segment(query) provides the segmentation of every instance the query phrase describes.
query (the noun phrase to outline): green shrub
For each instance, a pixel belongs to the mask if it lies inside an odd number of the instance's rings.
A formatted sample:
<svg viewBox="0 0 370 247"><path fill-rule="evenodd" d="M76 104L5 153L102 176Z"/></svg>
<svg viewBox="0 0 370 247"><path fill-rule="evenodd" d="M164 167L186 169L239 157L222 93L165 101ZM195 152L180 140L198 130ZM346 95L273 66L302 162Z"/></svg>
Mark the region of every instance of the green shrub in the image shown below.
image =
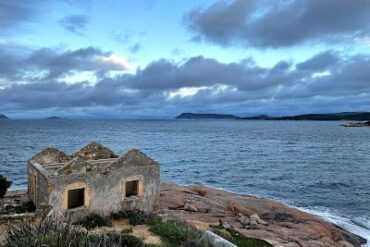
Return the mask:
<svg viewBox="0 0 370 247"><path fill-rule="evenodd" d="M111 214L111 218L115 220L120 219L129 219L129 223L132 225L138 225L149 224L150 222L155 220L159 218L159 217L154 214L144 212L144 211L135 210L133 211L121 211L115 212Z"/></svg>
<svg viewBox="0 0 370 247"><path fill-rule="evenodd" d="M7 180L4 176L0 174L0 198L3 198L9 187L11 186L12 182Z"/></svg>
<svg viewBox="0 0 370 247"><path fill-rule="evenodd" d="M201 237L201 231L197 230L195 227L184 222L179 220L170 220L166 221L158 220L150 222L150 231L157 235L161 237L162 241L169 247L175 247L180 246L183 242L191 240L198 241Z"/></svg>
<svg viewBox="0 0 370 247"><path fill-rule="evenodd" d="M215 228L214 227L213 232L229 241L230 242L240 247L272 247L272 245L263 240L253 238L249 238L241 234L235 230L230 228L225 228L225 230L230 234L227 234L219 228Z"/></svg>
<svg viewBox="0 0 370 247"><path fill-rule="evenodd" d="M134 232L133 231L133 230L130 226L130 228L123 229L121 232L122 234L126 234Z"/></svg>
<svg viewBox="0 0 370 247"><path fill-rule="evenodd" d="M111 223L108 219L104 218L97 214L93 213L89 215L80 220L75 222L74 224L76 225L80 225L84 227L89 230L98 227L107 226L111 226Z"/></svg>
<svg viewBox="0 0 370 247"><path fill-rule="evenodd" d="M22 203L22 204L17 206L14 208L14 212L18 214L30 212L34 212L36 210L35 206L32 201L27 201L29 202Z"/></svg>
<svg viewBox="0 0 370 247"><path fill-rule="evenodd" d="M101 235L93 236L88 237L90 238L90 244L93 246L97 246L94 244L100 243L99 247L103 247L107 246L112 247L146 247L142 240L132 235L126 234L121 234L113 232L112 232Z"/></svg>

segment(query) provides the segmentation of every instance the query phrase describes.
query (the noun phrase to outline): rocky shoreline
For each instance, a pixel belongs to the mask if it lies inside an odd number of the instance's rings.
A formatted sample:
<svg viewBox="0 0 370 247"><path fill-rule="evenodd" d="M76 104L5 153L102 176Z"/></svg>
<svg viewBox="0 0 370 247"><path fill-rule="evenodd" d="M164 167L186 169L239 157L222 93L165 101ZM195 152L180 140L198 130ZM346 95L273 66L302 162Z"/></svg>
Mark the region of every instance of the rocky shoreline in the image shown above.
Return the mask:
<svg viewBox="0 0 370 247"><path fill-rule="evenodd" d="M277 247L359 247L366 243L366 240L335 225L324 221L315 216L287 206L279 202L259 197L237 194L204 186L195 185L193 186L183 186L168 182L161 182L160 208L164 214L171 214L183 219L195 225L203 230L207 229L211 225L217 225L221 223L225 226L231 227L248 237L262 239Z"/></svg>
<svg viewBox="0 0 370 247"><path fill-rule="evenodd" d="M354 122L346 124L344 124L341 126L348 127L370 127L370 121L365 121L367 122Z"/></svg>
<svg viewBox="0 0 370 247"><path fill-rule="evenodd" d="M254 196L242 195L234 193L199 185L184 186L169 182L162 182L160 188L160 194L159 203L160 209L159 213L164 217L178 217L194 225L201 230L206 230L214 226L222 225L227 228L233 228L245 236L264 240L276 247L359 247L366 243L366 240L335 225L327 222L315 216L272 200ZM26 191L10 191L4 199L4 203L9 206L15 206L20 203L27 201L27 195ZM0 233L0 240L5 238ZM0 229L5 226L0 224Z"/></svg>

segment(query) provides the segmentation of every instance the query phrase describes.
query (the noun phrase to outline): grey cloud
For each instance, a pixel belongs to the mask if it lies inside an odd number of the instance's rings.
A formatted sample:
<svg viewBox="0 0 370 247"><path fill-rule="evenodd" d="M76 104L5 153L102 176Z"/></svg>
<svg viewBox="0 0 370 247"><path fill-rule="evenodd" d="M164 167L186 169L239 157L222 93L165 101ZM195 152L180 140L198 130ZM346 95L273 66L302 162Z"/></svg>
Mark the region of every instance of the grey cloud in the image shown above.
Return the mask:
<svg viewBox="0 0 370 247"><path fill-rule="evenodd" d="M23 59L21 54L18 54L18 51L23 48L16 45L4 45L0 44L0 78L2 77L8 79L8 80L12 80L16 78L16 74L18 74L20 66L22 66L22 59Z"/></svg>
<svg viewBox="0 0 370 247"><path fill-rule="evenodd" d="M293 46L308 41L345 41L359 35L363 36L370 33L370 0L349 1L345 0L304 0L282 1L264 0L260 1L242 0L234 0L232 1L219 1L204 9L196 9L189 12L184 15L184 21L187 26L195 35L193 40L205 40L225 46L234 45L261 47L273 47L273 48Z"/></svg>
<svg viewBox="0 0 370 247"><path fill-rule="evenodd" d="M0 26L3 28L9 27L19 24L17 23L29 21L33 19L37 13L37 9L35 7L40 2L36 0L22 1L6 0L2 0L0 3Z"/></svg>
<svg viewBox="0 0 370 247"><path fill-rule="evenodd" d="M68 15L70 16L65 16L65 17L59 20L59 24L66 30L72 33L79 35L83 35L84 30L89 22L90 18L88 16L84 15Z"/></svg>
<svg viewBox="0 0 370 247"><path fill-rule="evenodd" d="M0 45L0 79L3 78L7 80L24 80L28 81L44 79L55 79L64 75L67 75L76 71L90 71L102 74L109 71L123 71L128 69L128 65L110 58L112 54L109 52L104 52L99 49L93 47L89 47L75 50L60 51L56 49L46 48L35 50L31 50L25 47L13 45ZM35 78L30 77L32 74Z"/></svg>
<svg viewBox="0 0 370 247"><path fill-rule="evenodd" d="M303 70L314 71L318 72L327 70L329 68L337 63L339 59L339 57L331 51L327 51L322 53L321 53L302 63L300 63L296 65L299 70Z"/></svg>
<svg viewBox="0 0 370 247"><path fill-rule="evenodd" d="M200 56L191 58L182 64L176 64L164 59L153 62L143 69L137 71L136 76L123 76L122 81L126 83L127 87L142 90L171 90L183 87L198 87L224 84L237 87L241 90L254 90L265 89L283 82L286 71L289 66L283 62L276 66L283 66L280 69L274 68L270 70L265 68L259 67L251 63L244 61L237 63L222 63L214 59L210 59Z"/></svg>
<svg viewBox="0 0 370 247"><path fill-rule="evenodd" d="M87 47L89 48L80 49L73 51L66 51L62 53L57 53L52 49L46 48L40 49L32 53L30 57L25 62L31 66L37 67L37 69L44 70L44 69L48 71L48 78L54 78L70 72L73 70L92 71L99 70L100 66L93 61L94 57L100 55L107 55L110 53L104 53L98 49L91 47Z"/></svg>

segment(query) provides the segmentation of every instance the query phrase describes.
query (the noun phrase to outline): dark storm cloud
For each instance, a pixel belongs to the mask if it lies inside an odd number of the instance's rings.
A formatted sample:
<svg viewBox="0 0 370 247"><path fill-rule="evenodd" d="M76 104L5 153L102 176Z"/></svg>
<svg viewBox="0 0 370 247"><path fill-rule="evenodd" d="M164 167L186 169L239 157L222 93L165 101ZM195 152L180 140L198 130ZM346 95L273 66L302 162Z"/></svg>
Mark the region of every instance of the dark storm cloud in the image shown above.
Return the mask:
<svg viewBox="0 0 370 247"><path fill-rule="evenodd" d="M342 0L300 0L282 1L264 0L260 1L244 0L235 0L231 1L219 1L204 9L196 9L184 15L184 20L187 26L195 35L193 40L207 40L225 46L238 44L243 46L266 47L287 47L309 41L351 41L352 37L368 35L370 31L370 0L358 0L354 1Z"/></svg>
<svg viewBox="0 0 370 247"><path fill-rule="evenodd" d="M200 56L190 58L181 64L165 59L154 61L145 67L137 70L135 74L126 74L108 78L103 74L97 83L81 82L71 84L61 81L60 75L75 68L82 70L100 70L99 66L91 62L90 56L103 56L108 54L93 48L87 48L57 54L47 49L41 49L32 53L27 60L14 59L15 64L21 61L27 65L31 59L38 70L49 70L49 75L37 81L33 79L26 83L14 83L6 87L0 87L0 111L4 112L10 109L15 111L45 109L78 109L83 108L87 111L95 112L99 110L115 116L120 114L133 115L139 112L143 114L172 115L182 111L209 111L241 113L295 113L324 111L363 110L370 106L370 57L366 55L346 56L337 54L333 51L323 52L297 64L285 61L281 61L268 68L259 66L249 59L233 63L225 63ZM192 94L187 96L180 93L185 88L197 88ZM8 64L16 73L17 68Z"/></svg>
<svg viewBox="0 0 370 247"><path fill-rule="evenodd" d="M59 24L66 30L72 33L80 35L83 35L84 30L89 22L89 17L85 15L68 15L70 16L65 16L65 17L59 20Z"/></svg>

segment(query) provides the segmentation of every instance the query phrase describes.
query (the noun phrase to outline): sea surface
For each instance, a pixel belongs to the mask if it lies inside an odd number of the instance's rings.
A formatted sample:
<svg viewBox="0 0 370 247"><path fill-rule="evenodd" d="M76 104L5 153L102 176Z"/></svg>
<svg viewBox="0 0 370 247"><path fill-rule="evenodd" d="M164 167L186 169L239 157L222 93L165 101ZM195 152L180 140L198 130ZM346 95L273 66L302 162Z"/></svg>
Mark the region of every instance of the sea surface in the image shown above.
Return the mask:
<svg viewBox="0 0 370 247"><path fill-rule="evenodd" d="M53 146L67 152L72 153L91 141L98 141L120 154L131 148L138 148L161 164L161 179L182 184L203 184L239 193L256 195L279 200L287 204L318 215L370 240L370 128L346 128L339 126L342 122L298 121L251 121L229 120L76 120L0 120L0 172L13 181L12 189L25 189L27 184L26 163L31 156L48 146Z"/></svg>

